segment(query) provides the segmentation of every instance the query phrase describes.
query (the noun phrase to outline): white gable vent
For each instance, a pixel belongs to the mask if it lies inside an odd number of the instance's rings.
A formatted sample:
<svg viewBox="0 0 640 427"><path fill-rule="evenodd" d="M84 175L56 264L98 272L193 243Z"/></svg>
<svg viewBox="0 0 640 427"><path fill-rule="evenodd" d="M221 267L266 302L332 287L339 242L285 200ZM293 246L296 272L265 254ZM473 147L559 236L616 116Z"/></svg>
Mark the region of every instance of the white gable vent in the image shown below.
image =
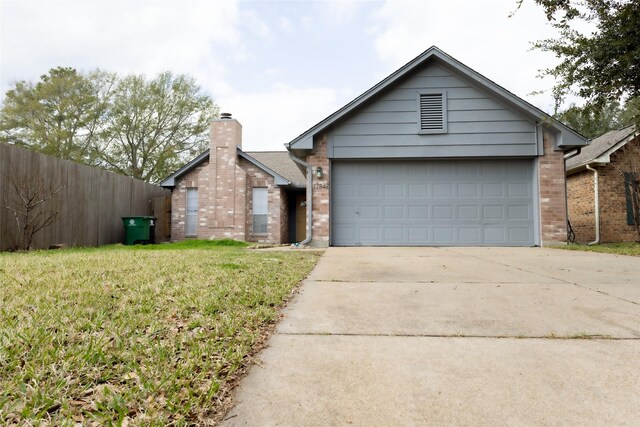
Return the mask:
<svg viewBox="0 0 640 427"><path fill-rule="evenodd" d="M446 98L446 91L427 91L418 93L419 128L419 133L431 134L438 133L447 133Z"/></svg>

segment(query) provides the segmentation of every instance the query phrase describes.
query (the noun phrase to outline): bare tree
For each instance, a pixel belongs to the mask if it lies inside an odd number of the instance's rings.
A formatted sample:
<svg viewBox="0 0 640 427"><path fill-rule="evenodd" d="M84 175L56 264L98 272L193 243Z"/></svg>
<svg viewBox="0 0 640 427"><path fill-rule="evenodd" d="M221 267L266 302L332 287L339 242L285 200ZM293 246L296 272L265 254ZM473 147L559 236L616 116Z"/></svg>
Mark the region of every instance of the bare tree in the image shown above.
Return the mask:
<svg viewBox="0 0 640 427"><path fill-rule="evenodd" d="M10 212L14 216L16 226L14 230L13 245L13 250L29 250L37 233L55 223L62 216L63 200L61 196L61 191L65 186L60 183L54 183L39 175L32 176L19 172L12 163L10 173L5 175L3 180L4 186L3 197L0 203L0 207Z"/></svg>
<svg viewBox="0 0 640 427"><path fill-rule="evenodd" d="M624 178L625 186L625 197L628 205L629 217L632 221L637 233L637 241L640 242L640 138L638 138L626 144L622 149L618 151L618 161L615 166L618 173Z"/></svg>

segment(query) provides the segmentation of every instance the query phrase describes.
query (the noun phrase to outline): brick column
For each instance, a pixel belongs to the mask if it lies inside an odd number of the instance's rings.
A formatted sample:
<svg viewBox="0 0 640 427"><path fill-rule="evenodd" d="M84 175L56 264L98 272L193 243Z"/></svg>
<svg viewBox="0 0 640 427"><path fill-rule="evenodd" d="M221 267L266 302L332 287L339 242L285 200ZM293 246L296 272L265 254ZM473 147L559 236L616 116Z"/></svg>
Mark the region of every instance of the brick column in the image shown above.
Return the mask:
<svg viewBox="0 0 640 427"><path fill-rule="evenodd" d="M306 161L313 166L313 220L312 227L313 237L311 243L312 246L326 247L329 243L329 219L330 181L329 160L327 157L327 135L323 134L318 137L314 138L314 149L308 157ZM317 167L321 167L323 171L323 178L317 178L315 171Z"/></svg>
<svg viewBox="0 0 640 427"><path fill-rule="evenodd" d="M566 235L567 231L566 222L567 221L565 176L564 153L561 151L554 151L554 136L548 132L544 130L543 139L544 155L538 158L539 189L541 226L541 237L543 245L555 243L566 242Z"/></svg>
<svg viewBox="0 0 640 427"><path fill-rule="evenodd" d="M234 238L244 240L244 204L245 190L244 177L238 176L245 173L237 164L237 147L241 148L242 140L242 127L237 120L230 118L223 118L212 122L211 128L210 159L210 177L209 206L213 206L209 219L208 226L211 231L211 238Z"/></svg>

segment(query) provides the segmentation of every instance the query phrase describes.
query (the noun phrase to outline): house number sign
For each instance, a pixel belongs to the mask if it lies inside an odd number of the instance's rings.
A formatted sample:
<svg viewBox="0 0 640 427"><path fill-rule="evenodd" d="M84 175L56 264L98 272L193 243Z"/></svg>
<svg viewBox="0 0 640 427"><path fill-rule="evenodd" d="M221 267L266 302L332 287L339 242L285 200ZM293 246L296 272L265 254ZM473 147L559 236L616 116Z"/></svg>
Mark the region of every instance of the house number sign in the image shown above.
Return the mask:
<svg viewBox="0 0 640 427"><path fill-rule="evenodd" d="M323 183L325 184L316 184L314 185L314 189L329 189L329 184L327 183Z"/></svg>

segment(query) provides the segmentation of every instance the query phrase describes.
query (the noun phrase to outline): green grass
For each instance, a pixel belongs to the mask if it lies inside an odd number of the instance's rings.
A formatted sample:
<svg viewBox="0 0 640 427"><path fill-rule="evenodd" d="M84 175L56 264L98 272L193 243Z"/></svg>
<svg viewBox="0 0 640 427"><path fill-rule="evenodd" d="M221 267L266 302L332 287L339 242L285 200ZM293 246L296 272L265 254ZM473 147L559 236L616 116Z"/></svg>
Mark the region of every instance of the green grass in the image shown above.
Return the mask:
<svg viewBox="0 0 640 427"><path fill-rule="evenodd" d="M594 252L634 256L640 256L640 243L609 243L611 244L587 245L574 244L553 246L553 248L568 250L573 250Z"/></svg>
<svg viewBox="0 0 640 427"><path fill-rule="evenodd" d="M0 254L0 424L81 424L119 425L126 421L131 425L188 425L206 423L219 418L227 404L230 390L279 314L279 309L315 264L319 255L312 251L288 252L264 252L200 241L187 241L177 244L131 247L117 245L101 248Z"/></svg>

